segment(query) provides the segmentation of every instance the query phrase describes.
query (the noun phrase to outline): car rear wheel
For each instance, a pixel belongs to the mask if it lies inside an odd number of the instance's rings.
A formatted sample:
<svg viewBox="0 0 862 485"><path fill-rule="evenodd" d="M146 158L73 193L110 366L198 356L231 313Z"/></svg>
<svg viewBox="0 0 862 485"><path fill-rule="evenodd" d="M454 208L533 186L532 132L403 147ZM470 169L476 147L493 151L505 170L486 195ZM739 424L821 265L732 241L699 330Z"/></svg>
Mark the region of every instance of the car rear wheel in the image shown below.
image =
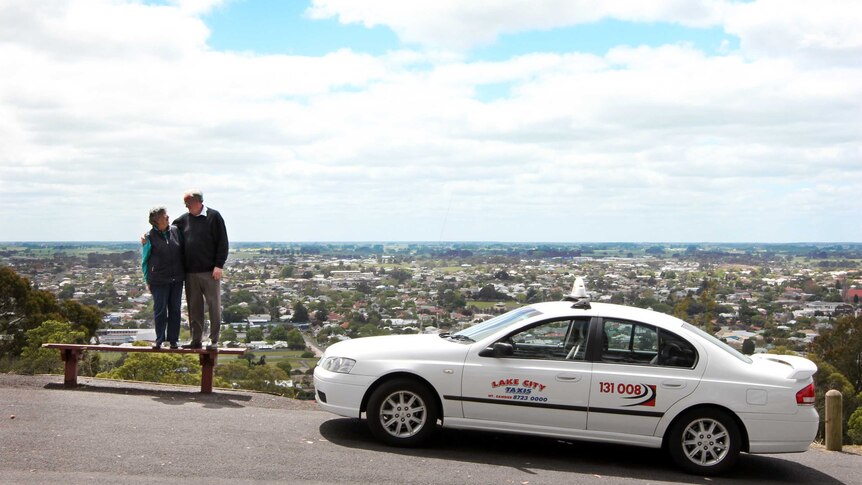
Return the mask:
<svg viewBox="0 0 862 485"><path fill-rule="evenodd" d="M689 473L704 475L712 475L724 472L733 466L738 458L741 446L741 434L736 423L726 412L716 409L697 409L687 412L678 419L669 431L668 445L670 454L675 463Z"/></svg>
<svg viewBox="0 0 862 485"><path fill-rule="evenodd" d="M425 385L410 379L396 379L385 383L376 389L369 398L367 410L367 421L372 434L378 439L390 445L405 447L415 447L427 442L435 430L438 417L435 402L431 393Z"/></svg>

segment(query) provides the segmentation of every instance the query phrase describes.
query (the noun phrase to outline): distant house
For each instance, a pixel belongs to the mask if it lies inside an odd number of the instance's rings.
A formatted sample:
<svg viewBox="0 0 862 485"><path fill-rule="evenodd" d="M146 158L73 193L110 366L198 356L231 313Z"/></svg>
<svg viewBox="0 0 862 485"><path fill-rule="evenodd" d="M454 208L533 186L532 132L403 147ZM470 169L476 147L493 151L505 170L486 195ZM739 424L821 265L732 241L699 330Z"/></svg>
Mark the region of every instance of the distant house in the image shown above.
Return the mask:
<svg viewBox="0 0 862 485"><path fill-rule="evenodd" d="M846 293L844 301L850 304L857 304L862 302L862 289L858 288L850 288Z"/></svg>
<svg viewBox="0 0 862 485"><path fill-rule="evenodd" d="M266 324L271 321L271 316L268 314L254 314L248 316L248 322L253 325L257 325Z"/></svg>

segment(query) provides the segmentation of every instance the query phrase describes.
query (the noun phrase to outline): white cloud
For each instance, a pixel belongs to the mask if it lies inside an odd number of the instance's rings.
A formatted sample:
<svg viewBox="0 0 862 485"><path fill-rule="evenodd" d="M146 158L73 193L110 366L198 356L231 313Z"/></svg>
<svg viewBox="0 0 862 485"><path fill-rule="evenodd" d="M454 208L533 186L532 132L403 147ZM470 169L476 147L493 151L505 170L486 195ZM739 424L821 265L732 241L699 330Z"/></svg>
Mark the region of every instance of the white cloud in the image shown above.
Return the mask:
<svg viewBox="0 0 862 485"><path fill-rule="evenodd" d="M757 58L788 57L814 64L859 66L862 52L862 3L852 0L827 0L815 3L804 1L760 0L750 3L740 3L728 9L724 27L727 32L740 38L742 49L748 56Z"/></svg>
<svg viewBox="0 0 862 485"><path fill-rule="evenodd" d="M643 2L634 10L610 12L603 2L579 2L573 14L554 1L543 5L560 8L557 18L537 11L521 16L525 3L509 2L483 13L465 3L433 3L443 14L458 18L457 30L472 24L476 39L492 39L501 32L532 29L614 15L643 21L663 19L695 26L724 20L742 39L742 50L715 57L682 43L658 47L617 47L603 55L535 53L497 61L472 61L441 51L401 49L378 57L344 50L317 57L215 52L206 45L209 32L197 16L219 2L206 2L188 7L66 0L41 3L5 2L0 11L0 217L5 221L0 240L132 239L144 229L144 214L151 205L166 204L173 216L183 210L178 197L186 187L202 187L210 204L224 213L234 240L647 240L860 240L860 228L847 223L854 194L861 191L862 66L845 58L854 35L823 13L783 31L789 39L822 38L806 53L756 40L805 13L790 7L771 25L761 3L733 5L717 2ZM339 15L343 21L398 25L409 39L442 37L433 15L417 15L399 2L330 2L315 2L316 16ZM494 85L504 87L504 96L482 101L481 90ZM814 55L832 49L831 62L811 62Z"/></svg>
<svg viewBox="0 0 862 485"><path fill-rule="evenodd" d="M639 22L664 21L699 27L719 24L726 3L714 0L660 0L629 2L609 2L601 0L547 0L539 2L528 0L496 0L492 2L475 2L456 0L439 0L432 2L409 0L394 2L386 0L314 0L307 14L316 19L336 18L343 24L357 23L368 27L385 26L391 28L404 42L458 49L464 49L492 43L499 35L538 30L544 30L594 22L607 18Z"/></svg>

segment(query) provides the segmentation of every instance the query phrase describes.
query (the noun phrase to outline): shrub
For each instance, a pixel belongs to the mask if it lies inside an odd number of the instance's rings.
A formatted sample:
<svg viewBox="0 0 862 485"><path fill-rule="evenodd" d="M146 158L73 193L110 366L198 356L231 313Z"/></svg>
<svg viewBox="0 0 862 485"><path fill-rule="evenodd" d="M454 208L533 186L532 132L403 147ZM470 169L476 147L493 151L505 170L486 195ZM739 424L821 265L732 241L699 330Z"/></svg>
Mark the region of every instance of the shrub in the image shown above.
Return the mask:
<svg viewBox="0 0 862 485"><path fill-rule="evenodd" d="M862 444L862 407L859 407L853 412L848 421L847 426L847 432L853 444Z"/></svg>

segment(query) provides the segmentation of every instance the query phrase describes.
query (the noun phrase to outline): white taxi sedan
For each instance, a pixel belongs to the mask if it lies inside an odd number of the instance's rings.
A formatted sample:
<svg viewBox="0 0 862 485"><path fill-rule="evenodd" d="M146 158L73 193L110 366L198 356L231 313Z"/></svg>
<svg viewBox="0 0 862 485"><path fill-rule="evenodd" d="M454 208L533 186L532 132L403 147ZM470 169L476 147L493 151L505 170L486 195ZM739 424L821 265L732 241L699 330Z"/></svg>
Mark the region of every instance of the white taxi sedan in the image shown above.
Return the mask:
<svg viewBox="0 0 862 485"><path fill-rule="evenodd" d="M317 404L323 409L342 416L361 417L364 412L371 431L380 441L397 446L418 446L426 442L439 423L448 428L485 430L665 448L677 464L692 474L718 474L733 466L740 452L757 453L804 452L817 433L819 418L814 406L813 363L803 357L780 355L745 356L707 333L674 317L639 308L593 303L577 297L570 301L541 303L520 308L453 334L370 337L340 342L328 348L314 372Z"/></svg>

